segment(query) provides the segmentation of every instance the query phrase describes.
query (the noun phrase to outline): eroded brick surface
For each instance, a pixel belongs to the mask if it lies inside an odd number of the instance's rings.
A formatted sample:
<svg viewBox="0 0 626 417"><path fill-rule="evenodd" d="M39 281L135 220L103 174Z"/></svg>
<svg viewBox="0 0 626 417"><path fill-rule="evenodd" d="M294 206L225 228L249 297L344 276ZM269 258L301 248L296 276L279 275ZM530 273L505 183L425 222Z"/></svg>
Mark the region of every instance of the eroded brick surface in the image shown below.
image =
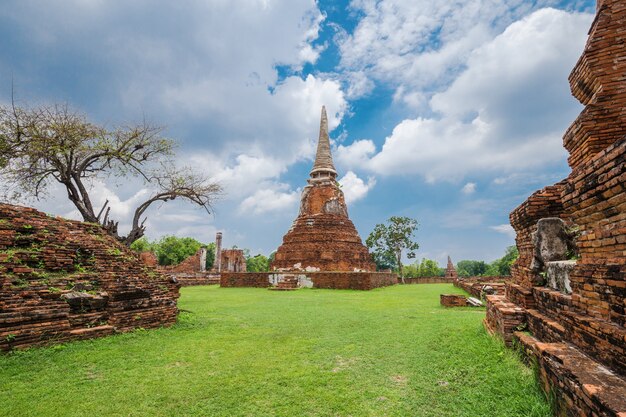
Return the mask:
<svg viewBox="0 0 626 417"><path fill-rule="evenodd" d="M285 278L289 278L294 277L300 280L304 279L312 282L313 288L369 290L380 287L392 285L397 283L397 275L393 273L381 272L303 272L301 271L284 275L278 272L252 273L222 273L220 285L223 287L270 287L272 282L279 282Z"/></svg>
<svg viewBox="0 0 626 417"><path fill-rule="evenodd" d="M488 296L487 327L503 336L508 343L512 341L515 328L521 326L528 329L535 337L517 334L527 352L538 360L545 389L555 393L561 411L573 415L611 416L626 415L626 329L625 300L626 288L626 101L626 0L600 0L586 47L570 77L572 92L586 107L565 134L564 145L570 154L569 161L572 171L566 180L537 192L510 214L511 223L517 234L516 240L520 255L512 270L512 282L506 285L506 297ZM531 268L533 248L532 234L541 218L560 217L571 230L576 242L576 263L569 275L570 291L560 292L545 286L545 277L536 269Z"/></svg>
<svg viewBox="0 0 626 417"><path fill-rule="evenodd" d="M148 328L174 324L177 313L178 285L152 268L147 267L136 253L109 236L97 225L54 218L30 208L0 204L0 349L4 350L101 336L131 330L138 327Z"/></svg>
<svg viewBox="0 0 626 417"><path fill-rule="evenodd" d="M320 134L315 162L307 186L303 189L299 214L288 232L284 235L282 244L277 251L270 268L275 271L315 271L368 272L375 271L375 265L372 261L367 248L363 244L359 235L349 217L343 193L336 180L337 173L333 165L328 135L325 109L322 109L322 117L320 125Z"/></svg>

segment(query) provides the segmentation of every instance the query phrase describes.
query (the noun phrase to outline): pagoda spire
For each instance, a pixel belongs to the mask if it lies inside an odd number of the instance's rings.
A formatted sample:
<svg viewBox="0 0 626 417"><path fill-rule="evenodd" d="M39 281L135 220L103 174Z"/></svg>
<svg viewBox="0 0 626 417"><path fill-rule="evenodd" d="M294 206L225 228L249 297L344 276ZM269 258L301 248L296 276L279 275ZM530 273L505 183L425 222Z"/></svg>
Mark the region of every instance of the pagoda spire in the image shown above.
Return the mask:
<svg viewBox="0 0 626 417"><path fill-rule="evenodd" d="M328 121L325 106L322 105L319 137L315 161L312 170L310 174L312 179L323 178L336 178L337 172L333 163L328 132Z"/></svg>

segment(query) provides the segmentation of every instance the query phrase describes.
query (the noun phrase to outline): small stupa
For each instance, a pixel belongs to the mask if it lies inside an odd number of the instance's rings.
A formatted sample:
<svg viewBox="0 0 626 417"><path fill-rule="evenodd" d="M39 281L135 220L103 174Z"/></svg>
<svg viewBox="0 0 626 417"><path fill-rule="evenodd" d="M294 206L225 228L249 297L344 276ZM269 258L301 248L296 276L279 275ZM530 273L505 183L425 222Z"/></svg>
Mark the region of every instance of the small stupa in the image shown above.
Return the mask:
<svg viewBox="0 0 626 417"><path fill-rule="evenodd" d="M319 138L315 160L307 185L302 192L299 214L283 238L283 243L277 250L271 269L275 271L338 271L342 272L375 271L375 265L372 261L367 248L363 244L357 231L349 217L343 193L337 181L337 172L333 163L328 132L328 121L325 107L322 106Z"/></svg>
<svg viewBox="0 0 626 417"><path fill-rule="evenodd" d="M445 278L447 278L458 279L458 275L450 257L449 255L448 257L447 266L445 274Z"/></svg>

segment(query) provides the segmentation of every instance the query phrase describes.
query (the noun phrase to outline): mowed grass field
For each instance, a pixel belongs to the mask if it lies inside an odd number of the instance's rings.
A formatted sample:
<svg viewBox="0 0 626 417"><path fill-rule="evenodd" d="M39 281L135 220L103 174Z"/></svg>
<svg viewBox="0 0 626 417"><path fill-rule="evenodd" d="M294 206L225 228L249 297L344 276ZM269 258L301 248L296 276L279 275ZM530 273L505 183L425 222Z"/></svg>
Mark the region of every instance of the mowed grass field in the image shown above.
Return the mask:
<svg viewBox="0 0 626 417"><path fill-rule="evenodd" d="M0 416L398 416L550 416L550 409L538 387L532 371L523 365L513 351L506 349L499 340L488 335L482 327L484 309L444 308L439 305L439 293L462 293L450 284L425 284L388 287L367 292L305 289L291 292L280 292L248 288L191 287L182 289L179 306L183 311L175 327L135 332L106 338L0 355Z"/></svg>

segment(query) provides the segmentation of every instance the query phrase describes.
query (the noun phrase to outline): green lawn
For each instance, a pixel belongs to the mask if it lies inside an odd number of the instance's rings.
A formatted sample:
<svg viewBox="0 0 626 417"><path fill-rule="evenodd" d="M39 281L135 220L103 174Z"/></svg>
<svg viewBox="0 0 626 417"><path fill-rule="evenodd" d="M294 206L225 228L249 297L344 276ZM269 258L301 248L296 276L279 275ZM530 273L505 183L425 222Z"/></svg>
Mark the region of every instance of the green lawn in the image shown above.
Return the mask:
<svg viewBox="0 0 626 417"><path fill-rule="evenodd" d="M179 305L184 311L173 328L144 331L47 348L34 349L0 356L0 416L18 416L332 416L550 416L550 410L535 382L532 371L524 366L515 354L483 330L484 309L455 308L446 309L439 306L439 293L462 292L449 284L427 284L389 287L368 292L306 289L292 292L212 287L183 288Z"/></svg>

